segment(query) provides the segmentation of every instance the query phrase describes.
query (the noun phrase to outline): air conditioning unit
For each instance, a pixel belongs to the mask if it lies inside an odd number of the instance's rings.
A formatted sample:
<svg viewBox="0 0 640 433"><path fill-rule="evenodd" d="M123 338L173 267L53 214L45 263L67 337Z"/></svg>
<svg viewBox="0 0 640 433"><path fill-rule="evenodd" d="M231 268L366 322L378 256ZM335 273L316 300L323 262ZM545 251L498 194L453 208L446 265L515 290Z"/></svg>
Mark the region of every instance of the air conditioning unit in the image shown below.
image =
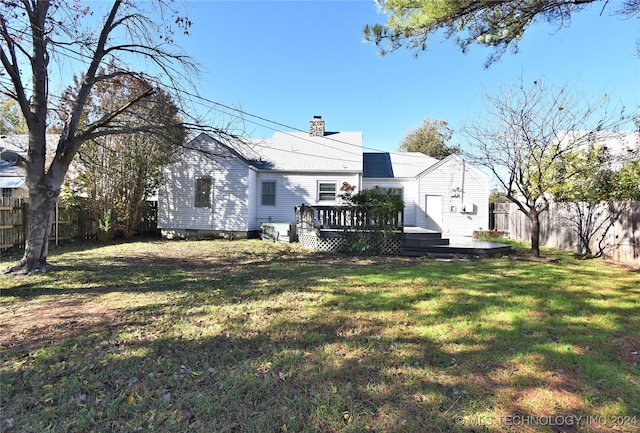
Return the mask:
<svg viewBox="0 0 640 433"><path fill-rule="evenodd" d="M475 205L472 203L463 203L460 208L460 212L463 213L474 213L475 211Z"/></svg>

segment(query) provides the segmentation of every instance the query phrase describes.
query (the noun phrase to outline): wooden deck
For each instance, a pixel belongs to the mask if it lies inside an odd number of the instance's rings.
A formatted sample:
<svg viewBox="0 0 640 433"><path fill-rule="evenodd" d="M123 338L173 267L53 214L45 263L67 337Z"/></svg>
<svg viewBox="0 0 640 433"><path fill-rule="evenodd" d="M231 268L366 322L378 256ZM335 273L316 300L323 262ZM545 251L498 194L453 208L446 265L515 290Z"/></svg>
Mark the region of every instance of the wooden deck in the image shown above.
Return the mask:
<svg viewBox="0 0 640 433"><path fill-rule="evenodd" d="M470 238L456 237L451 239L447 238L443 238L441 233L416 227L405 227L402 240L402 254L406 256L421 257L419 256L437 257L472 256L487 257L498 256L510 253L512 250L509 245L491 242L475 240Z"/></svg>

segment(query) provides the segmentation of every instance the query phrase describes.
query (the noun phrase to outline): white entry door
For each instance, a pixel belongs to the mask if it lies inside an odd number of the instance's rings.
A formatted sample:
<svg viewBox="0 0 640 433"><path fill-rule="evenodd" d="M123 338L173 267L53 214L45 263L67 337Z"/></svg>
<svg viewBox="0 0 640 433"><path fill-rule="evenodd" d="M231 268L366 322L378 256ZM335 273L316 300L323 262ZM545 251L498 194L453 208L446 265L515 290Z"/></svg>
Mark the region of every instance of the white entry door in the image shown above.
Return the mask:
<svg viewBox="0 0 640 433"><path fill-rule="evenodd" d="M443 197L438 195L425 195L425 224L424 228L431 230L438 231L442 231L443 213Z"/></svg>

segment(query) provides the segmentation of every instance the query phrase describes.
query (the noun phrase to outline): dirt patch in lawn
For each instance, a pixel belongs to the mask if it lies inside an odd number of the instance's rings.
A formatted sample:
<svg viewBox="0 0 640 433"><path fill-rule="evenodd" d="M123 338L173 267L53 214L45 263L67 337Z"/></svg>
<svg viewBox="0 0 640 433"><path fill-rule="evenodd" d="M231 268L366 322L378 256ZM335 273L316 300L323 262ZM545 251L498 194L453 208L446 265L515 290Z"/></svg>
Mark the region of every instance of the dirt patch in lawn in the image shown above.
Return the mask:
<svg viewBox="0 0 640 433"><path fill-rule="evenodd" d="M57 298L48 302L39 301L38 303L26 302L19 305L5 306L0 307L0 345L4 350L15 351L23 351L36 349L50 342L57 342L74 336L83 333L115 323L118 316L118 311L107 305L103 305L94 301L89 297L74 295L64 299Z"/></svg>
<svg viewBox="0 0 640 433"><path fill-rule="evenodd" d="M525 261L543 263L553 263L558 262L558 259L553 257L538 257L534 256L530 255L532 256L516 256L512 257L512 260L521 261Z"/></svg>

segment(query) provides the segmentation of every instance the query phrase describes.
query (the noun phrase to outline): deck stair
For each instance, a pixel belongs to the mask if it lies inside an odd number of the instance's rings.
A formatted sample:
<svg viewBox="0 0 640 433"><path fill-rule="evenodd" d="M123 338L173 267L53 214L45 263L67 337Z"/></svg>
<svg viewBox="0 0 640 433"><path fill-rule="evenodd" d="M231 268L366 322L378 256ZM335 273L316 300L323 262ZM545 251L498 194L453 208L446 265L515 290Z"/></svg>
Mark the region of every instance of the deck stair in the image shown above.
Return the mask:
<svg viewBox="0 0 640 433"><path fill-rule="evenodd" d="M406 227L402 235L402 254L406 256L419 257L423 256L440 257L463 256L477 256L484 257L508 254L512 250L509 245L501 244L490 242L467 239L462 240L458 239L452 242L446 238L442 238L442 233L414 227Z"/></svg>
<svg viewBox="0 0 640 433"><path fill-rule="evenodd" d="M406 256L422 256L429 255L429 253L436 246L439 248L449 245L449 239L442 238L442 233L423 229L413 228L407 227L402 235L402 254Z"/></svg>

